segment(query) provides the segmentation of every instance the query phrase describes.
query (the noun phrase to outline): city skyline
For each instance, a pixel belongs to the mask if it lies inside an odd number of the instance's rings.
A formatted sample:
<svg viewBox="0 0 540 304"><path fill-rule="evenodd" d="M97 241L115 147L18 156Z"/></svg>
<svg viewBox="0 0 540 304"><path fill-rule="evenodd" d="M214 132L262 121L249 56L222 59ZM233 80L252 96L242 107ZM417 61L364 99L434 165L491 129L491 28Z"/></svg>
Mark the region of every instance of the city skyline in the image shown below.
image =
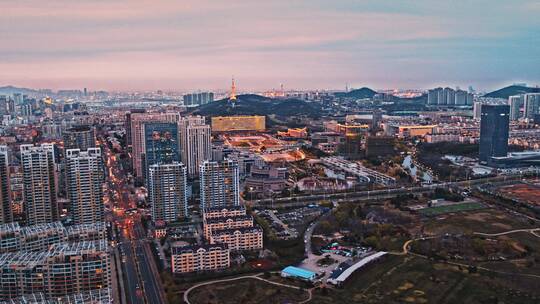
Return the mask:
<svg viewBox="0 0 540 304"><path fill-rule="evenodd" d="M0 6L5 15L0 22L0 31L5 40L0 49L0 85L59 89L88 87L97 90L178 90L227 88L231 75L238 79L240 90L259 90L277 88L283 83L286 89L344 88L347 83L350 87L399 88L427 88L444 85L493 89L516 82L525 82L532 85L540 83L539 58L533 54L540 53L540 23L536 17L540 10L539 1L456 1L449 3L426 1L381 3L377 1L327 3L323 1L275 1L262 3L246 1L221 2L199 1L161 1L157 2L137 1L103 1L54 2L28 1L3 1Z"/></svg>

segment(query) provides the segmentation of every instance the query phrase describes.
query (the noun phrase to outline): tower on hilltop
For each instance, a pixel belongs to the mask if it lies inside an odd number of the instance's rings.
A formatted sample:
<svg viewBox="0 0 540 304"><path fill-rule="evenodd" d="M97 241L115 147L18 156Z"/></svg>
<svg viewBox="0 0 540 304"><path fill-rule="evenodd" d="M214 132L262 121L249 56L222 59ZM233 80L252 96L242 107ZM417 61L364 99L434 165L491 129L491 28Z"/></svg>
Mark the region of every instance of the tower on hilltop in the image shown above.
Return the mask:
<svg viewBox="0 0 540 304"><path fill-rule="evenodd" d="M235 101L237 99L236 94L236 89L235 80L233 76L232 81L231 90L229 98L230 101Z"/></svg>

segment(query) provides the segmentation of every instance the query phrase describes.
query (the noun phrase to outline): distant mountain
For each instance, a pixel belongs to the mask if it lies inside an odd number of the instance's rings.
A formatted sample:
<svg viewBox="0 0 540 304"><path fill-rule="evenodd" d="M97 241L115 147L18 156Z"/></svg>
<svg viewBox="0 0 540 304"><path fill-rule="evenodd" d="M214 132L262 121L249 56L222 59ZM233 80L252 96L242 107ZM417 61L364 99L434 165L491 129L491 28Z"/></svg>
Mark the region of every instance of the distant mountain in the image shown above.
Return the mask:
<svg viewBox="0 0 540 304"><path fill-rule="evenodd" d="M317 104L311 103L296 99L274 99L252 94L238 95L234 105L228 98L224 99L200 106L193 111L192 113L207 116L247 115L276 115L280 116L303 115L314 117L320 116L320 108Z"/></svg>
<svg viewBox="0 0 540 304"><path fill-rule="evenodd" d="M344 97L361 99L368 98L372 98L377 92L369 88L365 87L362 88L353 90L345 93L343 92L334 93L336 97Z"/></svg>
<svg viewBox="0 0 540 304"><path fill-rule="evenodd" d="M32 89L26 88L20 88L9 85L7 86L0 87L0 95L11 95L15 93L29 94L30 93L36 93L37 91Z"/></svg>
<svg viewBox="0 0 540 304"><path fill-rule="evenodd" d="M515 85L511 85L489 93L485 94L484 97L498 98L502 98L506 99L510 96L528 93L540 93L540 88L528 87Z"/></svg>

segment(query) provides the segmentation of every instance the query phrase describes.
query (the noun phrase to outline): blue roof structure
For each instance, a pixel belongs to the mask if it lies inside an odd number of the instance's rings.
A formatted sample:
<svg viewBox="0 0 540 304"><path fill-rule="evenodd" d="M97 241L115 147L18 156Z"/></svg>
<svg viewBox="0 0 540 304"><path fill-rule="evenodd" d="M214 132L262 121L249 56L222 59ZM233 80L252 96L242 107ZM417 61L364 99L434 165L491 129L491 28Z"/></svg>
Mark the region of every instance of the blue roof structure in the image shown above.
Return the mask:
<svg viewBox="0 0 540 304"><path fill-rule="evenodd" d="M287 275L297 277L308 280L312 280L315 276L316 275L314 272L301 268L292 266L288 266L282 270L282 273L284 273Z"/></svg>

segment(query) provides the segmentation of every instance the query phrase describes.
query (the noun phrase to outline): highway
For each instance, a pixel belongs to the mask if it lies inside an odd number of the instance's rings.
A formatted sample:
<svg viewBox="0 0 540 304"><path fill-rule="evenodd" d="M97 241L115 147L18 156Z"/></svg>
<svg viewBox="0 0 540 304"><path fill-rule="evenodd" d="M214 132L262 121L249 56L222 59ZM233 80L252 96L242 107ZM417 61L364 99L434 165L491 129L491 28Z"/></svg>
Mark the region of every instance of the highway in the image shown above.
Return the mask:
<svg viewBox="0 0 540 304"><path fill-rule="evenodd" d="M335 192L323 194L302 195L269 199L249 200L244 200L246 204L256 207L285 208L304 206L318 202L322 200L335 200L339 202L348 201L366 201L386 199L406 194L415 194L433 192L437 187L447 188L454 187L458 188L475 186L488 183L504 182L522 178L519 173L514 175L509 175L485 178L463 181L439 183L422 186L403 188L391 188L379 190L350 192Z"/></svg>
<svg viewBox="0 0 540 304"><path fill-rule="evenodd" d="M127 303L149 303L154 304L167 303L163 288L161 282L159 272L152 252L149 246L151 242L147 237L145 230L142 225L140 215L136 213L127 214L125 211L131 209L136 208L136 200L135 196L132 192L133 187L129 182L125 171L117 160L117 156L105 145L105 163L109 174L108 179L109 190L112 198L113 214L113 222L120 232L119 235L119 250L125 290L119 291L125 294Z"/></svg>

